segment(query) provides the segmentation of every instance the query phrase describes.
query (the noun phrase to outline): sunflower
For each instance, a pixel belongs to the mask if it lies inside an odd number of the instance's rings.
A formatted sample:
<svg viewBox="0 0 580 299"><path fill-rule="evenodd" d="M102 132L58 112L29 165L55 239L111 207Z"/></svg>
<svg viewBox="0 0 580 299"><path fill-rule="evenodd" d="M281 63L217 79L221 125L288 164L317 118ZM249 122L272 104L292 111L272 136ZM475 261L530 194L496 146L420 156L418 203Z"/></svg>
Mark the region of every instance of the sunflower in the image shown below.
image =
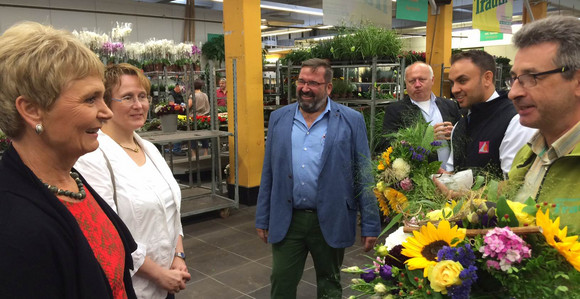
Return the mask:
<svg viewBox="0 0 580 299"><path fill-rule="evenodd" d="M408 205L406 196L402 193L395 189L390 187L387 187L384 192L384 196L388 201L390 206L393 210L398 212L402 212L407 206Z"/></svg>
<svg viewBox="0 0 580 299"><path fill-rule="evenodd" d="M456 238L460 241L465 238L465 229L458 229L457 225L452 228L451 229L449 221L443 220L439 222L438 227L436 227L430 222L420 228L420 231L413 231L414 236L407 238L407 241L402 244L403 246L402 254L411 258L405 262L409 267L410 270L420 269L424 269L424 277L427 277L428 273L428 266L437 264L437 252L444 246L455 247L457 243L451 244L451 241Z"/></svg>
<svg viewBox="0 0 580 299"><path fill-rule="evenodd" d="M388 205L387 201L382 192L380 192L378 188L373 188L373 191L376 197L379 204L380 209L384 216L387 217L390 213L390 209Z"/></svg>
<svg viewBox="0 0 580 299"><path fill-rule="evenodd" d="M578 243L578 236L567 236L567 226L562 229L559 228L560 222L560 217L557 217L555 221L552 221L549 217L549 208L545 214L539 208L536 215L536 224L542 228L542 232L548 244L557 250L576 270L580 271L580 243Z"/></svg>

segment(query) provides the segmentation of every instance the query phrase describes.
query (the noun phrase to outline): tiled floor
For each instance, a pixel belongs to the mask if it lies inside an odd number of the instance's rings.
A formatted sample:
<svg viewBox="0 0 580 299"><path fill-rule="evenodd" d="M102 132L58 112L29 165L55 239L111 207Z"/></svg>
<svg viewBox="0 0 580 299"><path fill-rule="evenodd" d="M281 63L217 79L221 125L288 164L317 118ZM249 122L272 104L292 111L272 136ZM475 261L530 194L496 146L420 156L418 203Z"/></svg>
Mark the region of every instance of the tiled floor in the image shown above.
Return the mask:
<svg viewBox="0 0 580 299"><path fill-rule="evenodd" d="M253 298L262 299L269 298L270 288L269 278L271 271L271 246L263 243L256 235L254 224L255 205L250 207L241 205L239 209L232 210L230 216L224 219L220 218L218 213L208 213L183 219L184 239L184 245L189 269L192 277L186 289L177 294L176 299L193 298L197 299L210 298ZM316 298L316 283L315 272L309 255L305 268L302 279L298 287L298 298ZM355 245L346 250L343 266L362 265L370 262L361 248L359 236ZM355 293L347 287L354 275L342 273L343 296L346 298Z"/></svg>

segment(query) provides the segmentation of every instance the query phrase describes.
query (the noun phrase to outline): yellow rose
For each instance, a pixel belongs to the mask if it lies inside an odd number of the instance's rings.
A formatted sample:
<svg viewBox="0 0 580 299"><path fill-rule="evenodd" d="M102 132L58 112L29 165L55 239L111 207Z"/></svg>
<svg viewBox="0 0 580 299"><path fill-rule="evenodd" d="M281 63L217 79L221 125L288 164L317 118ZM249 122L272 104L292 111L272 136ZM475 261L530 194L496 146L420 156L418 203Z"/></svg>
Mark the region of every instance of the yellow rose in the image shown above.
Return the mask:
<svg viewBox="0 0 580 299"><path fill-rule="evenodd" d="M441 210L435 210L428 213L427 213L426 217L431 221L435 221L447 219L452 216L453 216L453 212L452 208L448 207L445 207Z"/></svg>
<svg viewBox="0 0 580 299"><path fill-rule="evenodd" d="M535 216L522 211L522 209L527 206L523 203L510 201L511 200L506 200L507 203L510 208L514 213L519 223L520 228L521 227L525 225L523 224L530 225L531 225L535 223Z"/></svg>
<svg viewBox="0 0 580 299"><path fill-rule="evenodd" d="M376 185L376 188L378 192L383 193L385 190L387 186L383 181L379 181Z"/></svg>
<svg viewBox="0 0 580 299"><path fill-rule="evenodd" d="M443 294L447 294L447 287L455 285L460 285L462 281L459 276L464 267L458 262L453 261L449 260L445 260L433 265L429 266L428 273L428 278L432 289Z"/></svg>

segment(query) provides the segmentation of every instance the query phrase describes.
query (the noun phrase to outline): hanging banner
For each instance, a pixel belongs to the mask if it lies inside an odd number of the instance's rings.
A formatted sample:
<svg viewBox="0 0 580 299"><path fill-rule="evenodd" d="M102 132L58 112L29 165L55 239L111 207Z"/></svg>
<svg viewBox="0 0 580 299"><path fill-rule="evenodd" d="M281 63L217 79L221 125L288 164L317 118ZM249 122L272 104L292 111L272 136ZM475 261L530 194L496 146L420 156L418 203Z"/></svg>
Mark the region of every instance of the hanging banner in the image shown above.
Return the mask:
<svg viewBox="0 0 580 299"><path fill-rule="evenodd" d="M392 23L392 0L351 0L347 1L341 0L323 0L323 21L324 25L342 26L346 25L359 24L363 21L368 21L376 25L389 29L391 29Z"/></svg>
<svg viewBox="0 0 580 299"><path fill-rule="evenodd" d="M473 19L472 28L477 29L494 32L512 33L511 29L513 10L513 0L473 0L473 8L472 13Z"/></svg>
<svg viewBox="0 0 580 299"><path fill-rule="evenodd" d="M396 8L396 18L399 19L411 20L418 21L427 22L428 16L428 0L398 0Z"/></svg>

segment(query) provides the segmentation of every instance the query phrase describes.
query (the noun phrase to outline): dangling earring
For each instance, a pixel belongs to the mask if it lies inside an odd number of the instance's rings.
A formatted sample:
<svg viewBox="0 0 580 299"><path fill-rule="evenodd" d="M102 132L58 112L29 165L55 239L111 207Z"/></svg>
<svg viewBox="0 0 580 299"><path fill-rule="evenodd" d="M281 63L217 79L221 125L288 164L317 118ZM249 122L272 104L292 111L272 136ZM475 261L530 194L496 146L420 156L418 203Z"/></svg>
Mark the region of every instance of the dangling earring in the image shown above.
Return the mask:
<svg viewBox="0 0 580 299"><path fill-rule="evenodd" d="M41 135L43 133L44 129L43 125L40 123L35 125L35 131L37 135Z"/></svg>

